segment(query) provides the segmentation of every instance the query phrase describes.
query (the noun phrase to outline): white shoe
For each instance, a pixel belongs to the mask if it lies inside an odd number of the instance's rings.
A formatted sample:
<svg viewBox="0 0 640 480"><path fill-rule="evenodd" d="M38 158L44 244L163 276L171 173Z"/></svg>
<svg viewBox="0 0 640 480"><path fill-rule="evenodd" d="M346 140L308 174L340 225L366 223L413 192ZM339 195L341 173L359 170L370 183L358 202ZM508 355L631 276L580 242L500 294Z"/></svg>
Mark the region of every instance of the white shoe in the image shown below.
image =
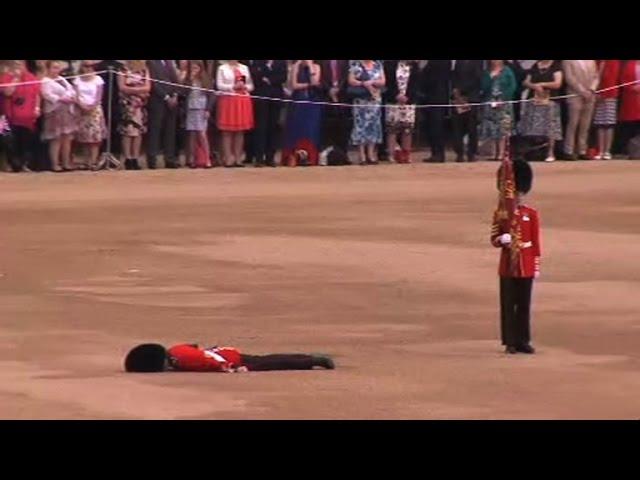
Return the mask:
<svg viewBox="0 0 640 480"><path fill-rule="evenodd" d="M545 161L546 162L551 163L549 162L554 162L556 160L554 156L550 156L546 158Z"/></svg>
<svg viewBox="0 0 640 480"><path fill-rule="evenodd" d="M603 159L603 155L599 154L595 156L592 158L595 160L601 160Z"/></svg>
<svg viewBox="0 0 640 480"><path fill-rule="evenodd" d="M611 160L612 158L612 157L611 153L605 153L602 157L603 160Z"/></svg>
<svg viewBox="0 0 640 480"><path fill-rule="evenodd" d="M319 156L319 160L318 164L321 166L327 166L328 164L328 156L331 151L333 151L333 146L331 146L322 151Z"/></svg>

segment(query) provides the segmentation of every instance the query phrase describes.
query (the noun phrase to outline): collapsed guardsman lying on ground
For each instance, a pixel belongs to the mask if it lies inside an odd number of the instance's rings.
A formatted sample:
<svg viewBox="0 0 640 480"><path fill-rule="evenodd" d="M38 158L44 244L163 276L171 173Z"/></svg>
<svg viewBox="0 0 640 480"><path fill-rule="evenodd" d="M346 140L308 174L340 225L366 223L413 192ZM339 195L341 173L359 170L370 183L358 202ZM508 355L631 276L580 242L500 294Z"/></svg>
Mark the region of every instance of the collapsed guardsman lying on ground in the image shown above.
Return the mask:
<svg viewBox="0 0 640 480"><path fill-rule="evenodd" d="M130 372L159 372L172 370L177 371L204 372L237 372L287 370L310 370L316 367L327 369L335 369L333 359L325 355L291 354L249 355L241 353L238 349L231 347L219 347L201 348L195 344L180 344L167 349L163 346L158 344L141 344L132 349L125 358L125 371Z"/></svg>

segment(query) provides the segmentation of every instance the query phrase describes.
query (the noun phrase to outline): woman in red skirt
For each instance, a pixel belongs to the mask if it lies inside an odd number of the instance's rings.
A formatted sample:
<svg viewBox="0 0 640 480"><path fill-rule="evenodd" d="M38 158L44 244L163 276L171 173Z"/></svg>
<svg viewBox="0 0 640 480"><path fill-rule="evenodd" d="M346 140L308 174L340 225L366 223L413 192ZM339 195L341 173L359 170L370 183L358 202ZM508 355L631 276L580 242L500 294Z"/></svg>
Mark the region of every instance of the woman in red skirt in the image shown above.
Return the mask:
<svg viewBox="0 0 640 480"><path fill-rule="evenodd" d="M252 99L249 94L255 88L248 67L237 60L230 60L225 64L221 65L217 72L217 88L219 92L217 115L217 125L222 134L222 141L224 161L224 166L228 168L237 167L244 167L242 160L244 145L244 133L254 128L254 117Z"/></svg>

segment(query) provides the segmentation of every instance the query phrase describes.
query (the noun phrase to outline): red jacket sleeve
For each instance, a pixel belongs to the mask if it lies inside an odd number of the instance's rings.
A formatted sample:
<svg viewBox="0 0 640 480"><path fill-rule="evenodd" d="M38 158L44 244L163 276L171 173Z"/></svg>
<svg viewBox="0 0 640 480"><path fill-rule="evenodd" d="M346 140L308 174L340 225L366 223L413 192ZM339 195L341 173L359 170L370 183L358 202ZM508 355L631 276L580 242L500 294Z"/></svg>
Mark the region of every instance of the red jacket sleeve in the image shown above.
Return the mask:
<svg viewBox="0 0 640 480"><path fill-rule="evenodd" d="M532 233L532 252L535 258L535 272L540 273L541 246L540 233L540 218L538 213L536 210L532 210L530 213Z"/></svg>

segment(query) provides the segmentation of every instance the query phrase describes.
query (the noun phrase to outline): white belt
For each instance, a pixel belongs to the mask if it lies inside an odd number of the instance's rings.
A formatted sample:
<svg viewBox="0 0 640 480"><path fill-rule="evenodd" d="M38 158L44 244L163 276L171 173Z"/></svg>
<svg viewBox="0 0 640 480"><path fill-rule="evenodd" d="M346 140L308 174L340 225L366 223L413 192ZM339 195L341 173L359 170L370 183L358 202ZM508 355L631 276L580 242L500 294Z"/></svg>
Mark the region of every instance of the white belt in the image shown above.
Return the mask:
<svg viewBox="0 0 640 480"><path fill-rule="evenodd" d="M214 351L210 350L204 350L204 355L207 357L212 358L218 362L221 363L226 363L227 361L224 357Z"/></svg>
<svg viewBox="0 0 640 480"><path fill-rule="evenodd" d="M528 242L524 242L520 244L520 248L530 248L532 246L532 242L530 241Z"/></svg>

